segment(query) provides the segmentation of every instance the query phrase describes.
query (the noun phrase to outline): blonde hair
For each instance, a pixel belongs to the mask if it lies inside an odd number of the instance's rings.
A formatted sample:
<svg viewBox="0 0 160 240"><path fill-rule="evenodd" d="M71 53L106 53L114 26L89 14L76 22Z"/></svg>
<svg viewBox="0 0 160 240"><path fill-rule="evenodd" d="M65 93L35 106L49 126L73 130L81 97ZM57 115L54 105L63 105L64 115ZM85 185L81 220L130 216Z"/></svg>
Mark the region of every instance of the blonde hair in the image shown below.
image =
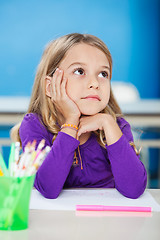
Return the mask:
<svg viewBox="0 0 160 240"><path fill-rule="evenodd" d="M106 55L109 62L110 67L111 79L112 75L112 58L110 53L106 45L100 39L95 36L87 34L72 33L61 37L55 40L50 42L45 49L38 67L34 83L31 97L27 113L35 113L41 116L42 122L46 126L48 130L54 134L53 141L54 141L57 135L60 130L60 128L57 123L61 124L61 120L58 118L59 114L53 103L50 98L46 96L45 91L45 82L46 76L52 76L56 68L57 68L69 49L76 44L83 43L88 44L95 47L99 49ZM111 89L109 103L102 112L111 114L115 119L119 116L122 116L122 114L119 106L115 99ZM21 123L19 123L12 129L11 134L11 138L15 141L19 141L21 142L19 134L19 130ZM105 145L104 136L104 131L95 131L98 138L98 142L103 146Z"/></svg>

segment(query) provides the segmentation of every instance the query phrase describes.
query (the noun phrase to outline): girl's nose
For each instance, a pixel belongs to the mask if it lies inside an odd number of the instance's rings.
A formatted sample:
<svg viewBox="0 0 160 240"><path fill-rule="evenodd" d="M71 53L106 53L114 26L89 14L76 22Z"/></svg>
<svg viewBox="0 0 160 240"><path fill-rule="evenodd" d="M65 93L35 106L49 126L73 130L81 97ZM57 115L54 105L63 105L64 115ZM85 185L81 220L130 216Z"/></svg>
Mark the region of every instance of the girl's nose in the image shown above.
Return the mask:
<svg viewBox="0 0 160 240"><path fill-rule="evenodd" d="M88 83L88 88L93 88L98 89L99 87L99 83L96 77L92 76L90 78L89 76Z"/></svg>

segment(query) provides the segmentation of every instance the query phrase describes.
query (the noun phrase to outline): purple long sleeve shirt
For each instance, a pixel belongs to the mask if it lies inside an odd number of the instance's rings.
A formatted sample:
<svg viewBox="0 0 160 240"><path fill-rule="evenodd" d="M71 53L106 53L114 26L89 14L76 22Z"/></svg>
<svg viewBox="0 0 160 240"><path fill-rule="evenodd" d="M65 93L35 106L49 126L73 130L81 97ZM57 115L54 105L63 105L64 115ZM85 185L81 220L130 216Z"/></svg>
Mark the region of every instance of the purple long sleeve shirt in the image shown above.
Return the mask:
<svg viewBox="0 0 160 240"><path fill-rule="evenodd" d="M79 141L73 137L60 131L52 145L53 134L47 130L40 119L37 114L30 113L25 116L22 122L19 132L23 148L30 141L36 140L38 145L41 140L45 139L47 145L51 147L51 150L46 157L43 163L36 174L34 185L37 190L46 198L57 198L63 188L115 188L123 195L130 198L137 198L144 192L147 181L147 174L143 164L139 159L132 147L130 146L129 142L134 140L133 139L130 126L128 122L122 118L118 118L117 122L123 134L119 140L113 144L108 146L106 144L106 148L101 147L97 141L95 134L93 132L89 139L83 144L81 146ZM78 145L82 161L83 169L81 169L80 164L76 165L73 165L74 155L75 151L77 152ZM79 158L78 153L77 156Z"/></svg>

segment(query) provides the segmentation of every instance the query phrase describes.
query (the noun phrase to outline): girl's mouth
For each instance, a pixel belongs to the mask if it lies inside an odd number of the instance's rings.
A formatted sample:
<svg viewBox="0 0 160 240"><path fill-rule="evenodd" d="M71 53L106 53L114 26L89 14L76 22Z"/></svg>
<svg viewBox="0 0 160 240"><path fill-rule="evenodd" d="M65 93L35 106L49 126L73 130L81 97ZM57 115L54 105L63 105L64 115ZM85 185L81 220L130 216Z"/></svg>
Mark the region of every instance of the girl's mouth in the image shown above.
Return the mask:
<svg viewBox="0 0 160 240"><path fill-rule="evenodd" d="M89 95L83 98L82 99L94 100L101 101L100 97L97 95Z"/></svg>

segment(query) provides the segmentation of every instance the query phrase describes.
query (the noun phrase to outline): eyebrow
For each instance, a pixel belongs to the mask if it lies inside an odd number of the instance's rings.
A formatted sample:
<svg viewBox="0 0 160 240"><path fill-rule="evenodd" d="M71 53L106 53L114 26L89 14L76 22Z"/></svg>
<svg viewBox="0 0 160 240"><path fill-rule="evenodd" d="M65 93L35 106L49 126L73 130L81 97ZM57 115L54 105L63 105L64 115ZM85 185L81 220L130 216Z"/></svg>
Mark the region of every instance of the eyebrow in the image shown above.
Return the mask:
<svg viewBox="0 0 160 240"><path fill-rule="evenodd" d="M68 68L69 68L74 65L82 65L86 66L86 64L81 62L75 62L71 64ZM106 65L105 66L101 66L102 68L106 68L106 69L110 70L110 67Z"/></svg>
<svg viewBox="0 0 160 240"><path fill-rule="evenodd" d="M79 62L75 62L71 64L68 68L69 68L74 65L87 65L85 63Z"/></svg>

